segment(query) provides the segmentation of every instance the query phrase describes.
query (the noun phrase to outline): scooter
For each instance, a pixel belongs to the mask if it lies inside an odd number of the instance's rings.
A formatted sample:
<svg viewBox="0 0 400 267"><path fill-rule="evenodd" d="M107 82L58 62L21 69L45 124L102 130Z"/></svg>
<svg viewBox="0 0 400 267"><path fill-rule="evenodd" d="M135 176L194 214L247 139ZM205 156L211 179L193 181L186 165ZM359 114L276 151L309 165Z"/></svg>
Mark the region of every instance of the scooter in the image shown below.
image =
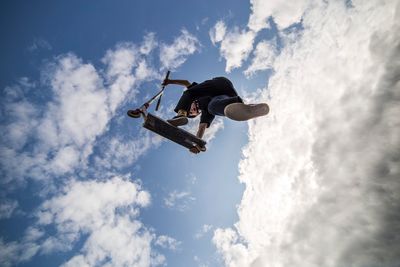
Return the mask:
<svg viewBox="0 0 400 267"><path fill-rule="evenodd" d="M142 117L144 120L143 127L160 135L168 139L189 149L196 147L201 147L205 149L201 151L205 151L206 142L196 136L185 130L181 128L176 127L170 124L164 120L152 114L147 111L151 104L157 99L156 112L159 108L161 103L161 99L164 92L166 86L162 84L161 90L149 100L139 107L133 110L128 110L127 113L128 116L136 119ZM165 78L165 80L169 78L170 72L171 71L167 71Z"/></svg>
<svg viewBox="0 0 400 267"><path fill-rule="evenodd" d="M140 107L134 110L128 110L127 115L133 118L140 118L140 116L146 117L148 113L147 110L152 103L158 98L158 100L155 111L156 110L157 112L159 108L161 103L161 99L165 89L166 85L162 85L162 87L160 91L149 100L146 102ZM168 70L164 80L166 80L169 78L170 72L169 70Z"/></svg>

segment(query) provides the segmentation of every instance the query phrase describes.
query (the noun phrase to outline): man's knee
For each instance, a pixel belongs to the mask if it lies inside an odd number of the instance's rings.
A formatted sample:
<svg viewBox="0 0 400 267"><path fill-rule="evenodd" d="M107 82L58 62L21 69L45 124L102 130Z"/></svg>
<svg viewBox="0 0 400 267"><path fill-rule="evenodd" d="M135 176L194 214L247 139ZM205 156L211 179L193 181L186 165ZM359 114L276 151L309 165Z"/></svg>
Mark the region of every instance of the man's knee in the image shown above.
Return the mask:
<svg viewBox="0 0 400 267"><path fill-rule="evenodd" d="M222 116L224 115L223 111L224 107L224 99L225 99L228 97L223 95L222 96L218 96L213 98L208 105L208 110L210 114Z"/></svg>
<svg viewBox="0 0 400 267"><path fill-rule="evenodd" d="M217 103L217 101L212 101L209 103L207 108L209 113L215 115L216 115L218 106Z"/></svg>

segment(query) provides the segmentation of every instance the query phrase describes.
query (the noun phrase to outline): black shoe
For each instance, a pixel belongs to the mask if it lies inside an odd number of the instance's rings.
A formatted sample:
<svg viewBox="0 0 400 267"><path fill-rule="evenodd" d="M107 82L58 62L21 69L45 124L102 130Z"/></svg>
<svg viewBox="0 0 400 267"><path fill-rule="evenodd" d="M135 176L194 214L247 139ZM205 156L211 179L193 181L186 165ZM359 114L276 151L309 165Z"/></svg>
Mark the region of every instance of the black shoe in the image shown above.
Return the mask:
<svg viewBox="0 0 400 267"><path fill-rule="evenodd" d="M171 119L167 120L167 122L176 127L180 126L184 126L184 125L188 124L188 118L186 116L182 115L178 115L176 116Z"/></svg>

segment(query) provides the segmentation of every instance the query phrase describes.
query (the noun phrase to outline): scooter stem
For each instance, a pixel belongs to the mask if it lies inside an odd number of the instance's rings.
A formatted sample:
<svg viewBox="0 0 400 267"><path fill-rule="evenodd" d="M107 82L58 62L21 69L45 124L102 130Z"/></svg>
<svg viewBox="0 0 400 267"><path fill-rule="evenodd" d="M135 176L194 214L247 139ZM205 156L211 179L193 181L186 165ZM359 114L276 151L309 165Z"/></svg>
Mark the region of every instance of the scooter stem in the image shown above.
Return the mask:
<svg viewBox="0 0 400 267"><path fill-rule="evenodd" d="M154 110L158 111L161 101L161 100L163 93L164 89L166 85L163 85L162 88L161 93L158 99L157 106L156 104L156 109ZM169 78L170 72L168 69L166 76L164 80L167 80Z"/></svg>

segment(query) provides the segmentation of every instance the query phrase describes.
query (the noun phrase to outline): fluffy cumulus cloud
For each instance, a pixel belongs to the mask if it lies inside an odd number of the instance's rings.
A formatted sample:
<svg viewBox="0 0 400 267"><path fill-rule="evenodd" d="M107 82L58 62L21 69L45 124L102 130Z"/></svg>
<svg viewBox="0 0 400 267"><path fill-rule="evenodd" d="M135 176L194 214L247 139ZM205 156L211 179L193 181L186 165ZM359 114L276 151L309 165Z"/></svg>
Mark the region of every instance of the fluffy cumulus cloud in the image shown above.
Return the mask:
<svg viewBox="0 0 400 267"><path fill-rule="evenodd" d="M221 56L226 59L226 71L229 72L235 68L240 67L245 60L247 59L253 48L253 45L256 34L254 31L241 30L237 27L227 30L223 22L219 21L209 32L211 40L214 44L219 43Z"/></svg>
<svg viewBox="0 0 400 267"><path fill-rule="evenodd" d="M290 41L273 63L275 72L269 81L269 87L259 97L271 105L270 115L249 123L249 143L244 151L244 158L240 164L240 181L247 186L238 209L239 220L233 227L215 230L213 240L226 266L298 266L302 267L323 266L397 266L400 261L400 193L400 163L399 159L400 143L399 135L400 127L400 63L400 7L397 1L353 1L349 6L343 1L315 2L304 11L303 18L304 29L298 39Z"/></svg>
<svg viewBox="0 0 400 267"><path fill-rule="evenodd" d="M146 228L138 218L139 210L149 205L150 197L139 185L114 174L133 163L150 148L160 144L160 138L141 131L135 140L126 143L117 128L112 138L107 134L111 123L118 124L118 109L129 100L135 100L140 83L160 78L151 56L159 45L154 33L148 33L141 44L122 43L107 51L97 67L71 53L56 57L42 71L41 83L33 82L27 78L21 78L18 83L3 90L0 111L1 118L0 137L0 182L2 186L0 210L0 219L7 219L18 213L31 219L33 214L24 214L20 210L19 203L10 198L15 188L23 189L23 182L29 181L43 189L37 196L48 198L39 206L35 221L23 232L18 240L10 240L6 237L0 237L0 265L6 266L28 261L37 255L79 250L79 254L66 261L64 266L92 266L104 264L108 266L153 266L166 263L166 258L153 248L158 247L177 250L180 242L168 236L157 237L153 230ZM160 48L170 57L164 61L174 67L181 65L191 53L195 52L199 45L197 39L184 30L180 39L175 41L171 47L164 45ZM110 178L105 183L98 180ZM61 193L57 189L65 185Z"/></svg>
<svg viewBox="0 0 400 267"><path fill-rule="evenodd" d="M4 118L0 132L2 137L0 148L2 183L9 183L16 180L23 180L28 176L32 178L42 179L54 175L64 175L86 166L88 162L88 157L92 155L94 146L99 137L106 132L109 122L114 116L118 108L127 99L135 98L140 83L158 78L159 74L152 66L148 56L159 45L154 33L146 34L142 43L138 45L131 43L120 43L113 49L108 50L102 60L104 69L96 69L94 65L85 62L73 54L61 55L42 72L47 84L41 86L49 86L51 97L47 103L38 104L30 99L34 91L39 89L39 85L31 82L26 78L22 78L17 85L5 88L2 103L1 113ZM196 38L184 29L171 45L161 44L160 50L161 60L164 67L175 68L183 64L188 56L198 50L200 44ZM139 155L145 152L139 144L130 144L138 149L133 155ZM158 143L152 141L142 143Z"/></svg>
<svg viewBox="0 0 400 267"><path fill-rule="evenodd" d="M163 68L168 69L175 69L182 65L186 60L187 56L199 51L200 47L200 43L197 38L186 30L182 30L181 35L175 38L172 44L168 44L162 43L160 46L160 60Z"/></svg>
<svg viewBox="0 0 400 267"><path fill-rule="evenodd" d="M155 34L147 34L140 46L130 43L123 43L107 51L102 61L104 65L104 70L98 70L91 63L86 63L75 55L71 54L60 56L43 71L46 83L40 86L49 86L51 97L48 102L39 104L30 99L34 91L39 89L39 85L31 82L24 77L17 85L8 87L4 91L5 96L2 100L2 108L1 112L5 119L2 123L0 154L1 161L2 183L25 179L27 177L41 179L54 175L64 175L86 166L98 138L106 132L109 123L116 113L118 107L128 99L134 98L138 91L138 87L142 82L155 79L158 75L146 56L156 47Z"/></svg>
<svg viewBox="0 0 400 267"><path fill-rule="evenodd" d="M77 254L66 261L62 266L97 266L102 263L108 266L155 266L165 262L165 257L154 250L151 246L157 246L168 249L175 250L179 247L180 242L170 237L163 235L158 237L138 220L139 210L150 204L150 196L148 192L141 189L140 185L121 177L115 177L104 182L90 181L85 182L75 181L70 182L61 192L43 203L36 214L37 222L26 232L23 240L19 243L15 242L6 244L2 241L0 245L5 249L2 253L2 264L7 265L27 261L38 253L46 254L56 252L71 250L76 244L78 240L84 240ZM49 236L44 236L44 228L53 226L56 234Z"/></svg>
<svg viewBox="0 0 400 267"><path fill-rule="evenodd" d="M254 53L254 58L253 58L251 63L245 71L244 74L248 77L252 76L254 74L259 71L264 70L271 68L277 55L277 48L276 39L274 39L269 41L265 40L264 40L257 44L257 45L253 53Z"/></svg>
<svg viewBox="0 0 400 267"><path fill-rule="evenodd" d="M132 164L152 147L155 147L161 144L162 139L158 136L151 133L147 131L143 131L133 140L124 140L122 136L118 136L108 139L104 140L101 151L95 157L96 171L100 171L107 170L111 171L114 170L120 170L127 167L132 166Z"/></svg>
<svg viewBox="0 0 400 267"><path fill-rule="evenodd" d="M213 26L215 27L211 28L209 33L212 43L215 44L222 41L224 38L225 37L227 28L224 22L225 21L219 21Z"/></svg>
<svg viewBox="0 0 400 267"><path fill-rule="evenodd" d="M223 21L219 21L209 30L210 39L214 45L219 44L220 56L226 60L226 71L229 72L236 68L240 68L247 59L253 50L254 41L260 31L269 27L269 19L271 18L276 24L279 30L286 29L290 26L300 22L306 9L313 7L313 1L309 0L303 0L294 2L290 2L279 0L268 1L260 0L251 0L251 12L247 26L243 30L236 26L229 29ZM251 64L244 73L246 76L250 76L259 70L263 70L270 67L277 53L276 45L276 40L268 42L264 40L258 44L254 53L254 57Z"/></svg>
<svg viewBox="0 0 400 267"><path fill-rule="evenodd" d="M286 28L295 23L299 23L306 8L312 1L308 0L301 0L293 2L290 2L279 0L266 1L262 0L250 0L252 12L249 19L248 27L252 30L256 32L269 27L268 20L271 16L280 29Z"/></svg>

